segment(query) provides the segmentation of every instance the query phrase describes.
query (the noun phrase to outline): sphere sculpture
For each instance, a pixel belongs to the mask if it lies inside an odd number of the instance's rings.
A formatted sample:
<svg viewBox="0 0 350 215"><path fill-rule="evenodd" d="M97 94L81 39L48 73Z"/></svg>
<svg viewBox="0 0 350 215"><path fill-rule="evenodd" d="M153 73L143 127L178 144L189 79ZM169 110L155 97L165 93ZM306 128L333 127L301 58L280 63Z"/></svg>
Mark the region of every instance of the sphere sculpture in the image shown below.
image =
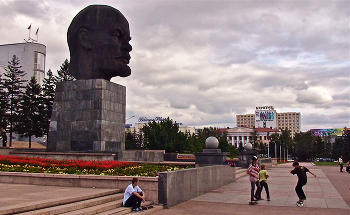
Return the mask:
<svg viewBox="0 0 350 215"><path fill-rule="evenodd" d="M205 145L207 149L217 149L217 148L219 144L219 142L217 138L212 136L210 137L208 137L205 142Z"/></svg>
<svg viewBox="0 0 350 215"><path fill-rule="evenodd" d="M252 144L248 142L248 144L247 142L245 146L244 147L245 149L249 151L253 149L253 145Z"/></svg>

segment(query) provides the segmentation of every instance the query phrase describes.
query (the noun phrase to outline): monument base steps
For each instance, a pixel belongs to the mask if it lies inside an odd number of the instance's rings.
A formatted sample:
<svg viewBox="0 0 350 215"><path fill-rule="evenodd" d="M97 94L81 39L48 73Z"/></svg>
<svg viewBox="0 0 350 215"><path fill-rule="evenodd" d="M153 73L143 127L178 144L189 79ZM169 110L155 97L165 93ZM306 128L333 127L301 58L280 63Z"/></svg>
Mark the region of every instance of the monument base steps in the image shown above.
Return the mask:
<svg viewBox="0 0 350 215"><path fill-rule="evenodd" d="M240 167L235 167L236 175L236 180L243 177L248 176L246 173L247 169L244 169Z"/></svg>
<svg viewBox="0 0 350 215"><path fill-rule="evenodd" d="M65 198L36 203L28 204L23 204L23 206L18 207L18 205L14 207L2 207L0 210L0 214L12 214L14 213L22 215L30 215L35 214L39 215L50 214L77 215L83 215L98 214L102 215L119 214L131 214L132 212L131 208L123 207L122 204L124 194L122 190L117 189L112 191L105 191L97 194L81 196L80 198ZM164 206L154 205L154 207L148 210L138 213L139 214L149 214L159 210L163 209ZM141 205L147 205L151 203L150 201L147 201Z"/></svg>

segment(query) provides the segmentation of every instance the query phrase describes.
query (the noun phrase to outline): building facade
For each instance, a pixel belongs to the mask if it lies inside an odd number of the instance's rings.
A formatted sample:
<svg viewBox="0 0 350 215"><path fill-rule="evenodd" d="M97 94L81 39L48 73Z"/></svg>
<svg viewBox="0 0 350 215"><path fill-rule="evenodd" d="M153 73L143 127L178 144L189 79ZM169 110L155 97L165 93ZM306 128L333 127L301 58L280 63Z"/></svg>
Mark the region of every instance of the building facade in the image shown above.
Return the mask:
<svg viewBox="0 0 350 215"><path fill-rule="evenodd" d="M301 116L299 112L286 112L284 113L277 113L277 128L279 129L283 129L283 130L287 129L291 131L292 136L294 136L295 133L299 133L301 128Z"/></svg>
<svg viewBox="0 0 350 215"><path fill-rule="evenodd" d="M292 136L301 131L301 114L298 112L290 112L278 113L274 110L272 106L266 106L262 107L256 107L255 114L250 114L236 115L237 128L242 126L250 128L262 128L283 129L287 129L291 131Z"/></svg>
<svg viewBox="0 0 350 215"><path fill-rule="evenodd" d="M256 128L240 127L236 127L234 128L228 128L226 129L228 142L232 145L238 148L241 143L243 147L248 143L252 143L253 139L253 132L256 131L257 140L267 145L269 145L269 136L270 136L275 133L281 134L280 130L276 129L266 128Z"/></svg>
<svg viewBox="0 0 350 215"><path fill-rule="evenodd" d="M23 78L25 80L30 80L33 75L36 78L37 82L42 85L45 75L45 68L46 50L46 46L42 44L30 42L20 43L0 45L0 75L6 72L5 68L8 66L8 62L11 61L14 55L19 59L20 63L21 69L27 73Z"/></svg>

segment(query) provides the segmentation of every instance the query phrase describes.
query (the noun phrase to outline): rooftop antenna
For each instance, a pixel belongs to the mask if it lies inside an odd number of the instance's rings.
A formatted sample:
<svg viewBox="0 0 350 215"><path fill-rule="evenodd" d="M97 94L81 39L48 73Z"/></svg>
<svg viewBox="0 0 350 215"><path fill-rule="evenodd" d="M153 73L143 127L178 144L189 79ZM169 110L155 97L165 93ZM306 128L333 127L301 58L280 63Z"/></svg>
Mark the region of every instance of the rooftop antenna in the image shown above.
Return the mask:
<svg viewBox="0 0 350 215"><path fill-rule="evenodd" d="M27 29L29 30L29 35L28 40L24 39L27 43L29 42L33 42L31 43L36 42L38 41L38 34L39 28L37 29L35 34L37 37L37 38L35 41L34 39L30 37L32 24L31 23Z"/></svg>

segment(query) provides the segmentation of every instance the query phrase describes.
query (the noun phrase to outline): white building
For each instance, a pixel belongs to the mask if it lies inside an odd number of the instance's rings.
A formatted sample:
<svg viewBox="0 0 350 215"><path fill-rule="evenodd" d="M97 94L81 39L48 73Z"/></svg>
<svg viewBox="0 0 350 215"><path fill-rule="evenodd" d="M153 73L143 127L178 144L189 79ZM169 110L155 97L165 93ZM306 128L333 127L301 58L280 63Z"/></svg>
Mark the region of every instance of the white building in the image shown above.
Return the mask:
<svg viewBox="0 0 350 215"><path fill-rule="evenodd" d="M24 79L29 81L32 76L34 76L39 84L43 84L43 80L45 76L45 64L46 50L46 46L42 44L30 42L26 42L24 43L20 43L0 45L0 75L6 72L4 68L8 66L8 62L12 60L14 54L16 55L20 62L21 69L27 73L23 78Z"/></svg>
<svg viewBox="0 0 350 215"><path fill-rule="evenodd" d="M232 145L238 148L241 142L243 147L244 146L248 143L253 141L252 137L252 133L255 131L257 132L256 134L258 139L261 142L268 145L270 141L269 140L269 136L270 136L275 133L280 134L281 134L280 130L276 129L266 128L254 128L240 127L237 127L233 128L228 128L226 129L228 142Z"/></svg>

